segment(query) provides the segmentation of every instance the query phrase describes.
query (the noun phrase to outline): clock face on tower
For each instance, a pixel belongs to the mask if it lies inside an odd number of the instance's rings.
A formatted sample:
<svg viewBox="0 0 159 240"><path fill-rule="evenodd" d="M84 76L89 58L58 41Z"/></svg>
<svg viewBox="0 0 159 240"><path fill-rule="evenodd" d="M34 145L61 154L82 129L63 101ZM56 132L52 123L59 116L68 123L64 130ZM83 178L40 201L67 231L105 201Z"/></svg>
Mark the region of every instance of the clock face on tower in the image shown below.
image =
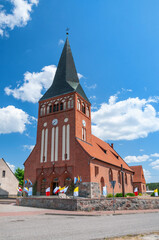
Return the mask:
<svg viewBox="0 0 159 240"><path fill-rule="evenodd" d="M85 128L86 127L86 123L85 120L82 120L82 124Z"/></svg>
<svg viewBox="0 0 159 240"><path fill-rule="evenodd" d="M52 121L52 125L55 125L53 126L57 125L58 121L58 119L53 119Z"/></svg>

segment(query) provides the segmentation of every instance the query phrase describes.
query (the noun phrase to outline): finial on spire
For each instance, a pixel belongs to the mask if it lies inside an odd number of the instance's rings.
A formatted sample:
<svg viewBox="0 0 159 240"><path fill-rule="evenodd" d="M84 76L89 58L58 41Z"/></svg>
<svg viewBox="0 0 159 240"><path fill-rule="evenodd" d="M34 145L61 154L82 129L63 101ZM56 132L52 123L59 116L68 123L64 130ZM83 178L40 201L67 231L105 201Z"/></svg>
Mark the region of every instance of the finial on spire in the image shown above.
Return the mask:
<svg viewBox="0 0 159 240"><path fill-rule="evenodd" d="M66 35L68 38L69 32L69 28L66 28Z"/></svg>

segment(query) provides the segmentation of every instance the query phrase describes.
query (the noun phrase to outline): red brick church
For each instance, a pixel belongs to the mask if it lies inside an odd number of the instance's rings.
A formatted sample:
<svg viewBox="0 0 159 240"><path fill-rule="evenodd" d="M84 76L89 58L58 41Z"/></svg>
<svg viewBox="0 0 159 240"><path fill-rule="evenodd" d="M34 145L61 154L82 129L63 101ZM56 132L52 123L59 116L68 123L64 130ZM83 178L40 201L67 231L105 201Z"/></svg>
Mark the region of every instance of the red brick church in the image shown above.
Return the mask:
<svg viewBox="0 0 159 240"><path fill-rule="evenodd" d="M115 193L122 192L122 182L126 193L133 192L133 171L113 148L113 143L112 146L91 134L91 104L80 84L74 62L68 38L67 38L60 58L55 76L51 86L39 101L39 107L37 133L37 137L36 144L30 155L24 163L25 169L25 178L29 178L33 183L37 182L37 194L45 194L45 189L49 187L51 188L51 192L57 186L69 185L73 181L74 177L81 176L82 180L79 191L81 196L95 197L99 197L102 193L103 186L107 185L107 192L112 194L111 181L116 180ZM121 164L123 168L121 172Z"/></svg>

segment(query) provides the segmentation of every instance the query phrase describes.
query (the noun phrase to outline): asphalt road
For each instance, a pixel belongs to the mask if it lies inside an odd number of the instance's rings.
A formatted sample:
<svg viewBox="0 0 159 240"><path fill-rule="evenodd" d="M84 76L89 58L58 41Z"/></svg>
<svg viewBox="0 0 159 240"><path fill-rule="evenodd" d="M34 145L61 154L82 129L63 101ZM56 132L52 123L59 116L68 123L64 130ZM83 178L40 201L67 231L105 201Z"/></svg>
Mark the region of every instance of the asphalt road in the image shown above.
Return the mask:
<svg viewBox="0 0 159 240"><path fill-rule="evenodd" d="M34 240L32 239L41 240L59 240L63 239L70 240L88 240L101 239L105 237L110 237L131 234L146 233L155 231L159 231L159 213L133 214L124 215L96 216L70 216L46 215L46 213L41 213L39 210L39 214L34 215L12 216L6 216L0 217L0 240ZM27 212L27 208L24 208L26 212Z"/></svg>

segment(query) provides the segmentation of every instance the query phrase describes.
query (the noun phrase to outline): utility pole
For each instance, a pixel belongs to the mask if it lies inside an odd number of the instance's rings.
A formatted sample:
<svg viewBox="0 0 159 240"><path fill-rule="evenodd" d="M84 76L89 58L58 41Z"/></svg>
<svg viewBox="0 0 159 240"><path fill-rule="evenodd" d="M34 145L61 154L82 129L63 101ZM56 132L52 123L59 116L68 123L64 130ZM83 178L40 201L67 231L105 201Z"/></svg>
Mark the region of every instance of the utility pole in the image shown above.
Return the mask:
<svg viewBox="0 0 159 240"><path fill-rule="evenodd" d="M122 181L122 192L124 198L125 195L125 189L124 178L123 165L121 163L121 167Z"/></svg>

